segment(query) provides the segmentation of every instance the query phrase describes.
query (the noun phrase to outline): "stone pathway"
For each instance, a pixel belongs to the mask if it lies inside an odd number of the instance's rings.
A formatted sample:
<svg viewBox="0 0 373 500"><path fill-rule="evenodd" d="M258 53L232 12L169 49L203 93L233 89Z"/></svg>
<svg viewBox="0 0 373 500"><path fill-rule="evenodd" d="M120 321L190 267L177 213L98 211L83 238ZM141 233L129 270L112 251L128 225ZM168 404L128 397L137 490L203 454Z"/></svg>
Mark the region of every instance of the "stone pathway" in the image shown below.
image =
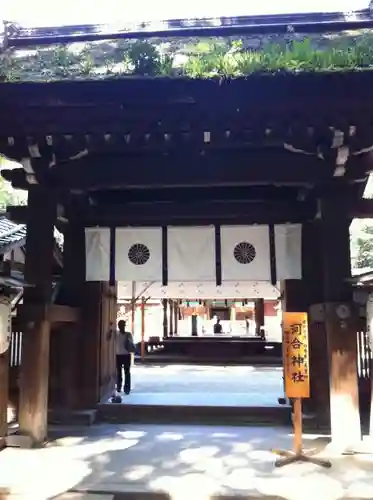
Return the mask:
<svg viewBox="0 0 373 500"><path fill-rule="evenodd" d="M305 448L319 450L321 456L331 459L332 469L323 469L310 464L296 464L278 469L274 467L275 457L270 449L290 449L292 440L290 429L262 427L167 426L153 425L117 425L103 424L85 428L70 428L69 434L54 441L46 448L38 450L7 449L0 453L0 491L8 491L17 500L45 500L55 498L62 500L151 500L206 500L226 495L230 498L266 498L282 500L331 500L373 498L373 455L359 455L354 457L333 455L325 437L314 435L305 435ZM60 428L60 436L68 431ZM95 492L101 495L86 495Z"/></svg>
<svg viewBox="0 0 373 500"><path fill-rule="evenodd" d="M132 371L132 380L133 390L129 396L123 396L123 403L128 404L182 405L227 406L277 406L277 399L283 396L282 368L276 367L232 366L225 367L217 366L173 365L156 366L135 365Z"/></svg>

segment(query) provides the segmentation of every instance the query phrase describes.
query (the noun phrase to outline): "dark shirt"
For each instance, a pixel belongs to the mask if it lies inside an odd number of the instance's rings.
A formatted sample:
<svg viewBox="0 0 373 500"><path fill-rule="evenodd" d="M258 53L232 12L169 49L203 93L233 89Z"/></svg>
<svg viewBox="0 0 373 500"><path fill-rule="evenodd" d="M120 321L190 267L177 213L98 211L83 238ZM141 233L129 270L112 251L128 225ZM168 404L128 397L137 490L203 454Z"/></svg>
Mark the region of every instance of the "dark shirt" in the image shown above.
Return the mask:
<svg viewBox="0 0 373 500"><path fill-rule="evenodd" d="M215 323L213 328L214 334L221 334L223 330L222 327L223 326L219 323Z"/></svg>

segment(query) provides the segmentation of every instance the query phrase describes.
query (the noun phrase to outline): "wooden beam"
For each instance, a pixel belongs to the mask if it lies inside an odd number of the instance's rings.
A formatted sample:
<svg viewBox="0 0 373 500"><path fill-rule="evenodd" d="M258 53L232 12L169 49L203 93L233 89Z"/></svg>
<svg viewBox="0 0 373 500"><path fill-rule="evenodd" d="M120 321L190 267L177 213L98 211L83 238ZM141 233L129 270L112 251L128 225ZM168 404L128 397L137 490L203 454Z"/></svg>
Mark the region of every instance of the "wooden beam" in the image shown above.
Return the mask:
<svg viewBox="0 0 373 500"><path fill-rule="evenodd" d="M92 154L87 157L62 163L44 173L42 180L64 205L71 207L72 199L68 189L84 192L101 190L120 189L127 190L125 199L131 201L145 201L146 194L137 193L133 188L161 189L166 187L173 188L209 188L222 188L234 190L251 186L251 192L247 192L247 197L257 199L261 196L265 196L263 189L276 186L288 187L294 189L298 186L311 187L316 184L318 196L325 196L335 189L334 168L323 161L314 156L288 152L282 148L244 149L203 149L203 145L196 151L178 149L174 152L164 152L110 153ZM348 170L344 177L346 194L351 190L350 184L358 181L362 186L373 166L372 155L351 157L348 162ZM1 174L14 188L28 190L31 186L23 167L14 169L2 169ZM169 196L160 191L157 196L161 196L160 200ZM60 223L67 221L64 215ZM16 221L23 222L21 217Z"/></svg>
<svg viewBox="0 0 373 500"><path fill-rule="evenodd" d="M244 216L249 213L255 213L264 206L275 213L281 213L283 207L289 207L293 212L299 210L304 213L303 208L309 207L311 215L315 209L315 205L310 194L305 199L305 203L298 200L299 187L251 186L252 187L200 188L190 188L123 190L100 191L90 195L91 203L81 203L75 207L75 214L86 219L115 218L115 214L120 214L120 218L128 218L134 213L135 219L151 217L162 218L171 207L174 214L179 214L180 218L191 216L199 217L203 214L220 217L224 211L226 216ZM9 205L7 209L7 216L12 220L18 223L27 223L28 213L28 206L15 206ZM65 223L62 232L67 231ZM294 202L294 207L289 205Z"/></svg>
<svg viewBox="0 0 373 500"><path fill-rule="evenodd" d="M256 151L244 150L212 151L202 150L198 153L190 153L186 150L168 154L111 154L93 155L58 165L50 171L49 181L51 186L67 189L95 190L106 188L121 188L195 186L225 186L259 184L275 184L306 185L325 181L331 178L333 170L327 163L313 156L291 153L281 149L273 150L269 149Z"/></svg>
<svg viewBox="0 0 373 500"><path fill-rule="evenodd" d="M248 202L272 200L273 201L290 200L305 199L312 193L311 189L304 188L297 186L257 185L251 186L234 186L216 187L212 186L194 187L181 187L167 188L161 187L141 189L122 189L118 190L114 189L91 192L85 197L80 198L87 199L86 203L92 206L104 204L108 203L114 205L126 203L145 203L190 202L192 197L194 202L209 201L215 201L234 202L241 201ZM191 189L193 189L193 196L191 196Z"/></svg>
<svg viewBox="0 0 373 500"><path fill-rule="evenodd" d="M317 210L315 201L311 200L304 202L271 201L246 203L242 202L210 201L194 203L168 203L128 204L91 207L80 215L85 226L103 226L112 225L116 226L137 225L163 225L172 224L176 225L215 224L237 224L301 222L315 218Z"/></svg>
<svg viewBox="0 0 373 500"><path fill-rule="evenodd" d="M291 25L297 33L316 33L348 31L368 29L373 25L369 9L353 11L350 19L340 12L264 15L223 17L218 24L215 17L194 19L192 24L189 18L175 19L163 19L156 22L148 21L122 23L110 32L105 24L90 24L67 26L39 27L27 28L19 27L15 30L11 30L6 26L4 36L4 43L7 47L24 48L28 49L33 46L75 43L80 42L93 42L124 39L129 40L135 39L140 40L152 38L167 39L171 37L197 38L208 37L249 36L266 34L270 35L277 34L281 36L289 31Z"/></svg>
<svg viewBox="0 0 373 500"><path fill-rule="evenodd" d="M294 116L307 126L317 123L327 126L332 123L335 116L340 123L342 116L355 125L366 122L372 108L369 100L372 77L371 72L348 72L288 74L258 74L245 78L230 79L136 78L124 78L96 81L68 81L49 84L29 82L23 83L4 83L0 88L0 114L8 119L0 124L0 134L5 137L16 136L22 131L25 136L42 136L54 134L70 134L76 131L82 134L100 131L107 133L116 131L125 135L131 122L143 125L147 117L160 129L173 106L179 108L179 120L176 124L182 129L186 113L193 111L196 126L210 119L216 129L224 119L228 111L234 111L235 122L240 114L242 121L264 122L273 118L281 119L284 129ZM348 87L356 89L353 96L349 96Z"/></svg>
<svg viewBox="0 0 373 500"><path fill-rule="evenodd" d="M52 324L55 323L75 323L79 322L80 312L79 308L56 304L46 305L40 305L20 304L17 308L17 314L19 318L25 325L31 321L41 321L45 320Z"/></svg>

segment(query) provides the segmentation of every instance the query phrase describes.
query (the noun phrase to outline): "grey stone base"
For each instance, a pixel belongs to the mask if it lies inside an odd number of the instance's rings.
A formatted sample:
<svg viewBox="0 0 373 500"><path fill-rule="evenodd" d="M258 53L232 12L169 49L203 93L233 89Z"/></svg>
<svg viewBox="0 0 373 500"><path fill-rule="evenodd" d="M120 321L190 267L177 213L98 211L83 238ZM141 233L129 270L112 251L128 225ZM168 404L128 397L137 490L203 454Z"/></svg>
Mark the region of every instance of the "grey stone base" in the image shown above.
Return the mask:
<svg viewBox="0 0 373 500"><path fill-rule="evenodd" d="M51 409L48 413L48 423L54 425L85 425L89 426L94 424L96 420L97 411L96 409L82 410L70 411L58 409Z"/></svg>

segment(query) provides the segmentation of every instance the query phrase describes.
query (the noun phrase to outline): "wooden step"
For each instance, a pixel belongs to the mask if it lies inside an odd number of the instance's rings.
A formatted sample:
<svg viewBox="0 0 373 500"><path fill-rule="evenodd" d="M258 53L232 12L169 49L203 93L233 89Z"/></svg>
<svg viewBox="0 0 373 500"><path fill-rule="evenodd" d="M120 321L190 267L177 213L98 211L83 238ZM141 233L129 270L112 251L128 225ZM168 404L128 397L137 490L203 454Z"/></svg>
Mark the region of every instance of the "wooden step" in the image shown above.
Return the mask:
<svg viewBox="0 0 373 500"><path fill-rule="evenodd" d="M138 355L135 359L136 364L165 365L180 364L226 366L240 366L244 365L259 366L282 366L282 357L266 356L257 356L243 357L239 358L235 357L198 356L176 355L166 355L161 352L147 354L143 361Z"/></svg>
<svg viewBox="0 0 373 500"><path fill-rule="evenodd" d="M202 406L168 405L154 405L115 403L106 403L98 405L98 412L97 417L98 421L122 423L177 424L240 425L244 424L267 425L287 425L291 423L291 411L288 405L268 407L264 406L252 407Z"/></svg>

